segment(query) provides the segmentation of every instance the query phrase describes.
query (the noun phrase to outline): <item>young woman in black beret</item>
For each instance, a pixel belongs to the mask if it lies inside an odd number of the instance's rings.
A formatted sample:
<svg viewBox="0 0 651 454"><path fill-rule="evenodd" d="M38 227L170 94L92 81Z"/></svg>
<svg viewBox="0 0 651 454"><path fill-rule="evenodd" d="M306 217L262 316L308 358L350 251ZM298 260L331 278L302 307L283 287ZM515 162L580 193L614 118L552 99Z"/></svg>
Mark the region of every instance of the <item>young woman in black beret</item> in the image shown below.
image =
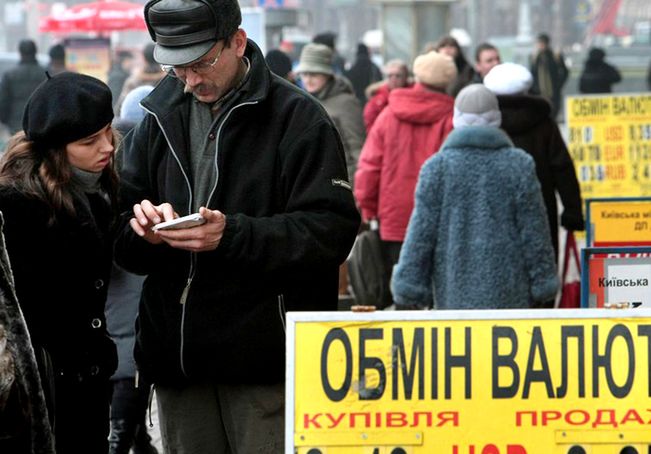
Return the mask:
<svg viewBox="0 0 651 454"><path fill-rule="evenodd" d="M112 165L116 139L111 128L113 115L110 89L102 82L89 76L72 73L60 73L43 82L31 96L24 111L23 130L12 138L0 163L0 210L3 214L6 245L15 280L16 293L27 323L39 367L58 454L77 452L106 453L108 449L110 386L109 380L117 365L116 347L107 334L104 307L112 259L112 241L111 228L116 212L117 177Z"/></svg>

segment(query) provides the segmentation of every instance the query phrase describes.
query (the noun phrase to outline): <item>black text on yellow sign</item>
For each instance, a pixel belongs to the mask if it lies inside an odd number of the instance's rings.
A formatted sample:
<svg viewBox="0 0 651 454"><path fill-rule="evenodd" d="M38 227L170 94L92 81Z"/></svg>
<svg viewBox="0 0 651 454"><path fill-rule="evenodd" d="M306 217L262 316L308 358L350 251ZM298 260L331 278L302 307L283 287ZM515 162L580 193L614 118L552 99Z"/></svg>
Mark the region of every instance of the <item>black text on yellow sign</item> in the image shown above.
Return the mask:
<svg viewBox="0 0 651 454"><path fill-rule="evenodd" d="M574 96L567 97L566 109L568 130L568 147L584 197L630 197L651 195L651 94L634 94Z"/></svg>
<svg viewBox="0 0 651 454"><path fill-rule="evenodd" d="M303 326L297 326L296 358L306 373L296 375L294 428L298 446L329 446L320 435L342 433L340 440L327 453L352 452L350 446L374 448L392 445L413 453L442 452L451 454L493 452L520 454L546 453L573 443L571 438L557 440L556 430L580 429L584 432L610 430L649 430L651 411L645 403L651 396L651 321L614 323L610 320L513 320L506 323L498 321L400 322L338 326L311 323L310 335L300 336ZM405 433L404 441L395 436Z"/></svg>

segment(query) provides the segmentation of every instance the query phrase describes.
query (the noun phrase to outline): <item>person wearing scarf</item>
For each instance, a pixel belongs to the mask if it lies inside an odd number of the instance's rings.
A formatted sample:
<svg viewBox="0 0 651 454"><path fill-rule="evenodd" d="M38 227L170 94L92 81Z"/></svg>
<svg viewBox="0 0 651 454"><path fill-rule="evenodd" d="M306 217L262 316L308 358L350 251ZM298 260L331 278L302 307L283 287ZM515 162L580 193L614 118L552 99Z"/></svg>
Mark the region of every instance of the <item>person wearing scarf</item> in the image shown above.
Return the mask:
<svg viewBox="0 0 651 454"><path fill-rule="evenodd" d="M4 218L4 233L19 306L24 315L35 356L46 401L50 427L53 432L58 454L77 452L102 453L108 450L110 386L109 380L117 365L116 347L107 333L104 309L112 260L112 228L117 202L117 178L113 166L116 138L111 127L113 116L111 92L104 83L90 76L65 72L46 79L29 98L23 114L23 130L13 136L0 163L0 209ZM24 408L27 415L34 409Z"/></svg>

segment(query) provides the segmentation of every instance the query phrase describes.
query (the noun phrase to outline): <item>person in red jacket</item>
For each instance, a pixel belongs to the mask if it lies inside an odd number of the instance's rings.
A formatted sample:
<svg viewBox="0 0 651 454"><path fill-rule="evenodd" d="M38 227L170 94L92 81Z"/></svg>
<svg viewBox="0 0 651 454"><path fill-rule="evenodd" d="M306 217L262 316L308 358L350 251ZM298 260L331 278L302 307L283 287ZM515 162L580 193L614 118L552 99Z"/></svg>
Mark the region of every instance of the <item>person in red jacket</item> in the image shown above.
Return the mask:
<svg viewBox="0 0 651 454"><path fill-rule="evenodd" d="M416 84L411 88L396 88L390 92L387 106L378 117L363 147L355 176L354 194L365 222L375 219L379 220L379 231L382 244L387 282L393 266L397 261L414 203L414 192L420 168L424 161L438 150L452 128L454 99L445 93L446 88L457 75L456 65L451 57L432 51L416 58L413 67Z"/></svg>
<svg viewBox="0 0 651 454"><path fill-rule="evenodd" d="M365 126L368 133L376 119L388 103L389 94L392 89L399 88L408 87L412 85L409 79L409 70L407 64L398 58L390 61L382 68L386 79L371 85L366 89L366 95L369 101L365 104L363 113Z"/></svg>

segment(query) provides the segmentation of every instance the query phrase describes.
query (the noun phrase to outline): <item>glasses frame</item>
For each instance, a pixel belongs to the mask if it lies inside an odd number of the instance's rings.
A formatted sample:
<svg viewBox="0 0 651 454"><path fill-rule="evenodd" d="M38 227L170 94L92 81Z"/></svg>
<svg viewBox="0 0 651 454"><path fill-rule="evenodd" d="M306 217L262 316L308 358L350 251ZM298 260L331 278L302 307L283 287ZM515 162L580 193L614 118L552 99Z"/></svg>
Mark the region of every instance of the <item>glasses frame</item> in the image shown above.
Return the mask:
<svg viewBox="0 0 651 454"><path fill-rule="evenodd" d="M206 75L211 72L216 64L217 64L226 45L224 45L217 54L213 61L209 63L205 61L200 61L196 63L189 65L173 66L175 65L160 65L162 71L173 76L180 78L186 77L187 71L190 70L194 73L200 75Z"/></svg>

